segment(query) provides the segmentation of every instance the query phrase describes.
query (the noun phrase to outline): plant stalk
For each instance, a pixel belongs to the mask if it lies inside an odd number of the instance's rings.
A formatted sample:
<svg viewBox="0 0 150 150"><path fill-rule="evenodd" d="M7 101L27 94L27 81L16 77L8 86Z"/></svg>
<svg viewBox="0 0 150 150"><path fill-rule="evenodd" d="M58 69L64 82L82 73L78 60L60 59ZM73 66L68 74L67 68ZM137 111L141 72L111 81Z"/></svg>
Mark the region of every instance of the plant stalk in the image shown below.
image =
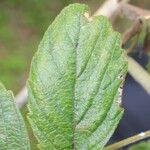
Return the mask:
<svg viewBox="0 0 150 150"><path fill-rule="evenodd" d="M103 149L105 150L116 150L123 147L133 143L136 142L137 142L143 139L148 138L150 137L150 130L149 130L145 132L142 132L136 135L123 140L114 144L108 146Z"/></svg>

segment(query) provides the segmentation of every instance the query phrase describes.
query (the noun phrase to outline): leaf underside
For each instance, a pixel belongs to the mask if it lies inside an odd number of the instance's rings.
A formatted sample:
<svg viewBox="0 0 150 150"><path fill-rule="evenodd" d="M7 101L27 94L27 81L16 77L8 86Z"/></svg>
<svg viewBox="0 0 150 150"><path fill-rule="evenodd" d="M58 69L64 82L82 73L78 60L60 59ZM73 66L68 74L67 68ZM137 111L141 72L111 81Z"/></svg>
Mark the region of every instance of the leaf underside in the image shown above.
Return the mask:
<svg viewBox="0 0 150 150"><path fill-rule="evenodd" d="M11 91L7 91L4 86L0 83L0 150L29 150L29 142L26 130L25 129L25 125L23 121L23 119L15 103L12 92Z"/></svg>
<svg viewBox="0 0 150 150"><path fill-rule="evenodd" d="M65 8L55 19L46 32L39 46L37 53L34 55L31 66L30 75L28 81L28 86L29 102L28 106L29 110L29 120L32 126L35 135L39 143L39 147L43 150L54 150L60 149L69 150L73 149L82 150L92 150L102 149L114 131L123 113L123 109L119 106L120 102L120 98L119 89L123 82L123 78L127 71L127 65L123 57L123 52L120 46L120 35L112 30L111 26L106 18L102 16L94 17L91 22L86 16L88 9L87 5L73 4Z"/></svg>

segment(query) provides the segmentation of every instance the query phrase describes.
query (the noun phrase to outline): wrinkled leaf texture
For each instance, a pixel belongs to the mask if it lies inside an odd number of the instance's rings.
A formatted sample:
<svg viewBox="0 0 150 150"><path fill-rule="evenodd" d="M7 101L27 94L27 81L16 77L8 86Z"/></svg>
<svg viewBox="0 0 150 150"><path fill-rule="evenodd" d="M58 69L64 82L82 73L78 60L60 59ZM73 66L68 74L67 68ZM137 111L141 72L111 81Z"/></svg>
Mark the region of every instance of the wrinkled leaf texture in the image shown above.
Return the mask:
<svg viewBox="0 0 150 150"><path fill-rule="evenodd" d="M47 30L32 61L28 84L29 102L28 106L29 110L29 120L32 126L35 135L38 140L39 144L38 146L43 150L69 150L73 149L82 150L93 150L102 149L114 131L123 114L123 110L120 106L120 97L119 90L123 81L122 79L127 71L127 66L123 56L123 51L120 47L120 35L112 30L111 26L106 17L100 16L94 17L92 21L87 18L88 8L85 4L72 4L65 8L61 12Z"/></svg>
<svg viewBox="0 0 150 150"><path fill-rule="evenodd" d="M0 150L28 150L30 149L29 142L28 138L27 133L23 119L15 103L13 95L11 91L7 91L4 86L0 83Z"/></svg>

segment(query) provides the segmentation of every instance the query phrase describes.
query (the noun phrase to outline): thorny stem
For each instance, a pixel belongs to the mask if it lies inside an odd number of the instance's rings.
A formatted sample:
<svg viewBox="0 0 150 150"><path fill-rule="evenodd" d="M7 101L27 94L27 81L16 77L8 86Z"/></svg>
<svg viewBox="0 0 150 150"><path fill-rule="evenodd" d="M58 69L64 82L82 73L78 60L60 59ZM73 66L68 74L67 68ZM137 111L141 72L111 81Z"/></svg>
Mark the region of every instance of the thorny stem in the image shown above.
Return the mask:
<svg viewBox="0 0 150 150"><path fill-rule="evenodd" d="M136 142L137 142L143 139L148 138L150 137L150 130L149 130L145 132L142 132L136 135L123 140L116 143L108 146L105 148L103 149L106 150L116 150L123 147L133 143Z"/></svg>

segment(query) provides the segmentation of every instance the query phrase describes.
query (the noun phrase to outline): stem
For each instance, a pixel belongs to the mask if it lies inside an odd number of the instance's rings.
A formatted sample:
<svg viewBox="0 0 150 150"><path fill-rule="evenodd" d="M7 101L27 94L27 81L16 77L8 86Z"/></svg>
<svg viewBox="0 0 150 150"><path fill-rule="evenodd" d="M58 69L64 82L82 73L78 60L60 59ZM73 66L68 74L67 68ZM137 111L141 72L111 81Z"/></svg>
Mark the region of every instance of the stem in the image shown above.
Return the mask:
<svg viewBox="0 0 150 150"><path fill-rule="evenodd" d="M115 0L109 0L105 1L99 9L95 11L96 12L92 15L95 16L100 15L107 16L110 20L112 16L121 9L122 4L123 4L129 1L130 0L119 0L121 1Z"/></svg>
<svg viewBox="0 0 150 150"><path fill-rule="evenodd" d="M143 25L143 20L139 19L138 18L128 30L127 28L127 32L126 30L122 35L122 45L124 46L131 38L135 36L135 35L140 33Z"/></svg>
<svg viewBox="0 0 150 150"><path fill-rule="evenodd" d="M25 87L23 87L20 92L16 95L15 100L16 98L16 105L20 108L24 106L27 102L27 88Z"/></svg>
<svg viewBox="0 0 150 150"><path fill-rule="evenodd" d="M128 65L128 71L130 74L135 80L136 81L143 87L148 94L150 94L150 76L148 72L139 64L132 58L129 56L125 56L127 57Z"/></svg>
<svg viewBox="0 0 150 150"><path fill-rule="evenodd" d="M146 138L150 137L150 130L149 130L145 132L143 132L134 136L130 137L126 139L116 143L108 146L105 148L103 149L106 150L115 150L123 147L133 143L141 140Z"/></svg>
<svg viewBox="0 0 150 150"><path fill-rule="evenodd" d="M148 19L150 18L150 11L145 9L140 8L136 6L134 6L130 4L123 4L121 9L122 13L120 14L122 14L127 18L131 20L136 20L140 17L142 16L143 18Z"/></svg>

